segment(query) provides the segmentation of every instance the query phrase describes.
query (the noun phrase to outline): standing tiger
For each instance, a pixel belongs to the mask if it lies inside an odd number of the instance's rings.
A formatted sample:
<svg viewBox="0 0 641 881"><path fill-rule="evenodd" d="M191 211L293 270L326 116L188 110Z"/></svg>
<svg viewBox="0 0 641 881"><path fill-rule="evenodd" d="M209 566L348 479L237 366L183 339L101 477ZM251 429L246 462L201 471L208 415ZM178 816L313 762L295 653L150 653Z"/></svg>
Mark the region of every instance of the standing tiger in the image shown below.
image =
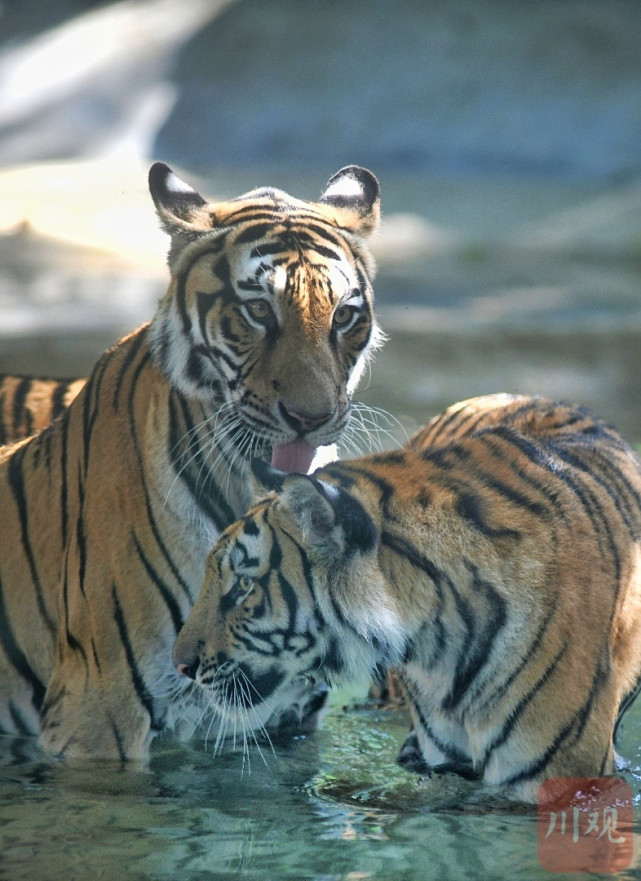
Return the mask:
<svg viewBox="0 0 641 881"><path fill-rule="evenodd" d="M333 175L318 203L300 201L276 189L259 189L229 201L211 205L160 162L150 169L149 186L162 225L170 236L170 285L151 323L140 328L102 356L82 389L57 419L35 436L0 449L0 732L37 733L47 751L70 757L97 756L124 759L144 757L153 735L168 729L187 736L203 713L172 666L170 650L202 584L206 555L220 531L245 509L250 499L248 461L258 455L285 470L308 471L317 447L335 443L349 424L354 386L381 337L373 315L373 264L365 243L379 219L379 186L372 173L352 165ZM289 692L288 703L311 722L323 696L297 684Z"/></svg>
<svg viewBox="0 0 641 881"><path fill-rule="evenodd" d="M583 410L538 398L498 395L474 399L451 407L414 436L403 450L334 463L309 475L287 475L257 461L253 469L263 491L273 491L224 532L208 559L204 587L173 649L177 669L203 686L212 708L230 723L259 724L286 702L293 684L360 677L380 668L396 668L410 706L414 730L404 750L417 749L426 768L477 776L523 800L535 802L540 781L548 777L601 775L614 770L613 736L618 719L635 695L641 673L641 462L618 433Z"/></svg>

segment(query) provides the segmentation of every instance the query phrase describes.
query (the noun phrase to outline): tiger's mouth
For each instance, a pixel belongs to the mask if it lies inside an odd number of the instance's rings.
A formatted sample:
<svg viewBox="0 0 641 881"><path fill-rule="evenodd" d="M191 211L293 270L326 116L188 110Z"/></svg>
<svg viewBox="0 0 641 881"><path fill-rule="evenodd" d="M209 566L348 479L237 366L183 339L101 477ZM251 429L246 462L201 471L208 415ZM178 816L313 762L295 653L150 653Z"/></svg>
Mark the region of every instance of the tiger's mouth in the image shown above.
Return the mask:
<svg viewBox="0 0 641 881"><path fill-rule="evenodd" d="M273 447L271 459L271 465L279 470L291 473L307 474L309 470L317 450L317 447L313 446L303 438L298 438L293 441L285 444L277 444Z"/></svg>

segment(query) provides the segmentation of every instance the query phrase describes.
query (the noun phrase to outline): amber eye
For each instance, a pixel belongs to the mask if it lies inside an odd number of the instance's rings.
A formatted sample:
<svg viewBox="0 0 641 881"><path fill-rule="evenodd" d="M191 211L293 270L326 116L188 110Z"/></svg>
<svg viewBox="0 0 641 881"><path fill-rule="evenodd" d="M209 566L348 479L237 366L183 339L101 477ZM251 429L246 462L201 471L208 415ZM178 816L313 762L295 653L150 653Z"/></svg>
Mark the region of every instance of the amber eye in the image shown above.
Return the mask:
<svg viewBox="0 0 641 881"><path fill-rule="evenodd" d="M254 581L250 576L246 575L241 575L238 580L241 589L244 593L248 594L253 589L254 585Z"/></svg>
<svg viewBox="0 0 641 881"><path fill-rule="evenodd" d="M351 306L345 306L337 308L333 317L333 323L338 328L345 328L351 321L356 310Z"/></svg>
<svg viewBox="0 0 641 881"><path fill-rule="evenodd" d="M270 319L272 315L272 309L268 302L262 299L256 299L245 302L245 307L251 318L257 321L264 323Z"/></svg>

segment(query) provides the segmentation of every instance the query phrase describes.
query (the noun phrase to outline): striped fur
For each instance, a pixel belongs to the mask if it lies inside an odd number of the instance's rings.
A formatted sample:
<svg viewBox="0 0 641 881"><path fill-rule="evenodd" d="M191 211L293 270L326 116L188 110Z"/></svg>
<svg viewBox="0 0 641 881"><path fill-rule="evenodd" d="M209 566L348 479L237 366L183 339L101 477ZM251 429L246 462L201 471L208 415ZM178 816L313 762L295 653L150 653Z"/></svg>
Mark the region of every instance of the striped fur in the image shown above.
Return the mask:
<svg viewBox="0 0 641 881"><path fill-rule="evenodd" d="M45 749L68 757L144 758L153 735L170 729L189 735L203 711L171 663L171 648L202 584L206 554L220 531L246 508L249 500L248 463L251 456L310 457L316 447L336 441L349 423L352 390L378 338L370 281L374 267L363 243L376 226L379 209L378 183L368 171L352 166L334 175L319 203L301 202L276 189L258 190L225 203L211 204L159 163L150 170L150 187L161 222L171 237L169 288L153 319L102 356L84 386L58 417L33 437L0 449L0 733L39 733ZM291 702L310 723L318 710L319 695L297 685L290 691ZM26 412L23 392L14 390L7 430L28 434L39 426L20 422Z"/></svg>
<svg viewBox="0 0 641 881"><path fill-rule="evenodd" d="M433 420L401 450L333 464L310 476L286 475L260 464L255 469L264 490L274 491L222 535L209 558L204 588L173 649L177 669L200 682L223 717L236 721L247 702L260 719L275 711L293 683L367 675L381 668L396 668L411 708L414 732L404 750L417 750L425 768L477 776L526 801L535 801L539 782L548 777L598 775L614 771L613 736L618 716L636 693L641 671L641 462L617 432L583 410L537 398L497 395L463 402ZM234 692L236 679L246 684Z"/></svg>
<svg viewBox="0 0 641 881"><path fill-rule="evenodd" d="M86 379L68 379L38 378L24 375L0 374L0 445L6 445L33 435L48 425L64 411L86 383Z"/></svg>

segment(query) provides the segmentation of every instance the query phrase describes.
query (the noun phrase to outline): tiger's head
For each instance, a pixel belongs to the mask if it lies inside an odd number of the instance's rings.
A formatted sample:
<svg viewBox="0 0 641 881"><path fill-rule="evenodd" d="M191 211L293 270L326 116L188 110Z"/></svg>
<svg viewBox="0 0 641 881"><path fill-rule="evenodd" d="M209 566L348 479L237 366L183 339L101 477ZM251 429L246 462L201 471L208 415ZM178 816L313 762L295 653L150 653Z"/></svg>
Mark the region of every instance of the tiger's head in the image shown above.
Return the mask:
<svg viewBox="0 0 641 881"><path fill-rule="evenodd" d="M266 448L274 450L273 464L288 470L307 471L315 448L336 442L350 418L351 396L370 356L383 338L373 316L372 279L375 267L364 242L378 226L380 211L379 183L369 171L356 166L345 167L332 177L318 202L300 201L277 189L261 188L226 202L211 204L159 162L150 169L150 188L162 226L171 237L169 260L172 281L151 325L152 347L156 361L174 387L187 398L200 400L207 409L232 413L238 429L246 434L246 453L263 456Z"/></svg>
<svg viewBox="0 0 641 881"><path fill-rule="evenodd" d="M347 492L314 476L287 475L255 460L252 466L263 485L279 491L264 498L223 533L208 557L204 586L174 646L173 659L179 672L195 680L208 694L212 710L228 721L251 729L262 726L271 713L293 705L298 690L322 682L366 677L383 659L391 664L400 660L404 649L404 637L396 604L386 589L378 562L379 530L361 503Z"/></svg>

